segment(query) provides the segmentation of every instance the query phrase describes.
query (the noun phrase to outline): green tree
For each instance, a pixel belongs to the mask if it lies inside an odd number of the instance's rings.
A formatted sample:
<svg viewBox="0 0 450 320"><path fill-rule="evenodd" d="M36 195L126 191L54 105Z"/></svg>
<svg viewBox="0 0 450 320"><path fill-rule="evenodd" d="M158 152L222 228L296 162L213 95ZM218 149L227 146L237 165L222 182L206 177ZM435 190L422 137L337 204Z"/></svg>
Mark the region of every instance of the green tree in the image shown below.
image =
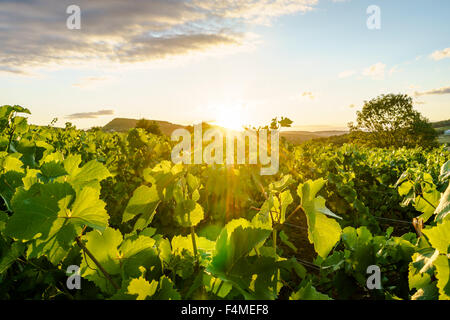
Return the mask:
<svg viewBox="0 0 450 320"><path fill-rule="evenodd" d="M162 133L158 124L156 121L153 121L147 120L143 118L144 119L140 119L136 124L136 128L140 128L145 130L148 134L149 133L157 135L162 135Z"/></svg>
<svg viewBox="0 0 450 320"><path fill-rule="evenodd" d="M425 147L434 147L437 143L436 139L437 134L427 119L422 116L418 111L414 110L412 98L407 95L401 94L389 94L385 95L381 95L369 101L365 101L362 110L357 112L357 119L356 124L349 123L349 126L353 140L372 146L383 147L393 146L398 148L403 146L410 147L420 146Z"/></svg>

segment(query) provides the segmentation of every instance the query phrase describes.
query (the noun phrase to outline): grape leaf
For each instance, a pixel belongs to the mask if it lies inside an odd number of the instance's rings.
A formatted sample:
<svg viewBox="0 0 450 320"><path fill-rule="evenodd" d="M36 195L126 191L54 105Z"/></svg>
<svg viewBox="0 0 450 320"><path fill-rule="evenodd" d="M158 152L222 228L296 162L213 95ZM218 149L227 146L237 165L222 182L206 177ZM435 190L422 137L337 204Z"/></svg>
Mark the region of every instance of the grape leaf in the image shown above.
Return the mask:
<svg viewBox="0 0 450 320"><path fill-rule="evenodd" d="M216 242L216 247L211 264L208 268L211 272L219 274L222 273L227 273L241 258L245 256L256 246L267 239L270 234L270 230L255 228L245 219L239 219L237 220L233 220L223 229Z"/></svg>
<svg viewBox="0 0 450 320"><path fill-rule="evenodd" d="M308 224L308 236L310 243L314 244L315 251L324 259L339 240L342 232L340 225L334 220L324 215L335 215L325 207L325 200L321 197L315 197L325 183L325 180L321 179L314 181L309 181L304 184L300 184L297 191L300 198L302 207L306 215Z"/></svg>
<svg viewBox="0 0 450 320"><path fill-rule="evenodd" d="M187 227L196 226L204 217L204 212L202 206L194 201L189 199L178 202L175 208L175 219L179 225L183 227Z"/></svg>
<svg viewBox="0 0 450 320"><path fill-rule="evenodd" d="M424 229L423 232L428 238L430 241L432 246L437 249L441 253L450 253L450 220L445 220L444 222L436 226L429 229Z"/></svg>
<svg viewBox="0 0 450 320"><path fill-rule="evenodd" d="M332 300L330 297L317 291L312 285L309 281L306 286L303 287L296 292L292 294L289 298L289 300Z"/></svg>
<svg viewBox="0 0 450 320"><path fill-rule="evenodd" d="M73 192L69 184L53 183L44 185L35 185L31 189L27 191L19 189L12 200L12 205L14 213L10 218L6 226L5 233L11 237L23 240L30 240L36 237L41 237L46 238L48 235L53 223L57 219L59 211L65 209L60 207L59 201L72 196Z"/></svg>
<svg viewBox="0 0 450 320"><path fill-rule="evenodd" d="M151 223L156 212L156 209L159 203L159 196L155 185L150 187L143 185L145 186L141 186L135 190L132 197L129 201L127 206L124 212L122 222L127 222L133 219L137 214L142 214L137 220L134 227L134 230L141 230L147 227Z"/></svg>
<svg viewBox="0 0 450 320"><path fill-rule="evenodd" d="M136 279L132 279L129 285L128 286L128 294L137 295L137 300L144 300L148 297L152 297L155 293L157 289L158 285L158 282L154 280L150 283L143 277L141 276L140 278Z"/></svg>
<svg viewBox="0 0 450 320"><path fill-rule="evenodd" d="M91 252L96 259L110 275L120 274L119 254L118 247L122 241L122 235L120 231L111 228L107 228L102 234L95 230L90 232L83 236L83 240L87 240L85 244L86 248ZM84 254L80 268L82 276L92 281L103 291L109 293L113 293L114 289L89 256Z"/></svg>
<svg viewBox="0 0 450 320"><path fill-rule="evenodd" d="M441 255L434 261L434 266L436 267L437 287L438 287L440 296L439 297L440 300L450 300L450 258L446 255Z"/></svg>
<svg viewBox="0 0 450 320"><path fill-rule="evenodd" d="M80 191L76 198L68 217L71 222L76 224L85 225L101 231L105 230L108 224L109 216L105 209L105 203L99 199L100 193L99 189L94 189L90 187L86 187Z"/></svg>
<svg viewBox="0 0 450 320"><path fill-rule="evenodd" d="M181 300L181 297L177 290L174 287L174 285L172 281L168 278L166 276L162 276L160 279L159 284L160 284L159 291L156 297L156 299L161 300Z"/></svg>
<svg viewBox="0 0 450 320"><path fill-rule="evenodd" d="M440 222L446 219L450 212L450 183L445 192L442 196L438 205L434 213L436 216L435 220L436 222Z"/></svg>

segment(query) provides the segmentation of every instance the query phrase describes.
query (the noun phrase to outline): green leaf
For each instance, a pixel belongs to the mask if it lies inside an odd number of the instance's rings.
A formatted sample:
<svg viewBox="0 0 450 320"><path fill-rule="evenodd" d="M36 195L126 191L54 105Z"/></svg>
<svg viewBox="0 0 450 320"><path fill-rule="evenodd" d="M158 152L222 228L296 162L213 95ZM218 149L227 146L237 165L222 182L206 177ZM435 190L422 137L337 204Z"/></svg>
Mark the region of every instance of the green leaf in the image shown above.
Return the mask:
<svg viewBox="0 0 450 320"><path fill-rule="evenodd" d="M7 271L10 266L22 255L24 251L26 246L23 243L19 242L14 242L4 255L1 257L0 262L0 275L6 271Z"/></svg>
<svg viewBox="0 0 450 320"><path fill-rule="evenodd" d="M128 286L128 294L135 295L137 295L137 300L144 300L148 297L152 297L155 293L157 289L158 285L158 282L154 280L150 283L143 277L141 276L140 278L136 279L132 279L129 285Z"/></svg>
<svg viewBox="0 0 450 320"><path fill-rule="evenodd" d="M294 182L291 175L284 175L280 180L273 183L269 186L271 190L281 192L291 184Z"/></svg>
<svg viewBox="0 0 450 320"><path fill-rule="evenodd" d="M9 211L13 211L11 204L11 200L15 193L17 188L23 185L22 181L24 174L19 172L13 171L9 171L4 174L0 176L0 195L3 199Z"/></svg>
<svg viewBox="0 0 450 320"><path fill-rule="evenodd" d="M162 276L159 282L160 286L158 294L156 298L156 299L161 300L181 300L181 297L177 290L174 288L174 284L173 283L170 279L165 276Z"/></svg>
<svg viewBox="0 0 450 320"><path fill-rule="evenodd" d="M448 160L441 168L439 179L440 181L444 181L450 178L450 160Z"/></svg>
<svg viewBox="0 0 450 320"><path fill-rule="evenodd" d="M64 168L70 176L64 178L73 186L73 188L78 194L84 187L89 186L100 189L99 182L111 176L110 172L106 169L104 165L94 160L87 163L81 168L79 166L81 162L81 155L75 155L77 156L70 155L64 162Z"/></svg>
<svg viewBox="0 0 450 320"><path fill-rule="evenodd" d="M428 192L426 192L421 196L417 196L416 199L414 206L418 211L423 212L423 214L419 217L424 219L424 223L425 222L434 214L435 210L439 203L441 196L440 192L435 189L433 189Z"/></svg>
<svg viewBox="0 0 450 320"><path fill-rule="evenodd" d="M224 281L220 279L204 273L203 278L203 284L206 291L211 293L223 299L224 298L229 294L232 289L232 284L228 282Z"/></svg>
<svg viewBox="0 0 450 320"><path fill-rule="evenodd" d="M40 169L42 174L46 179L48 181L67 174L67 173L62 164L55 162L57 161L51 161L53 162L48 162L43 164Z"/></svg>
<svg viewBox="0 0 450 320"><path fill-rule="evenodd" d="M233 220L224 227L216 242L216 249L211 263L208 269L217 274L226 273L232 269L234 265L238 264L239 260L249 254L250 251L259 244L267 239L270 234L270 230L255 228L245 219L240 219L236 220Z"/></svg>
<svg viewBox="0 0 450 320"><path fill-rule="evenodd" d="M301 289L294 293L289 297L289 300L332 300L330 297L324 294L317 292L315 288L312 286L311 282L308 282L306 286L302 287Z"/></svg>
<svg viewBox="0 0 450 320"><path fill-rule="evenodd" d="M124 213L122 222L127 222L133 219L137 215L142 214L137 220L134 227L134 230L141 230L147 227L151 223L156 212L156 209L160 201L158 193L155 184L151 187L145 186L141 186L135 190L132 197L129 201Z"/></svg>
<svg viewBox="0 0 450 320"><path fill-rule="evenodd" d="M77 224L82 225L86 225L92 228L97 230L104 231L108 224L109 216L105 209L105 203L99 199L100 193L99 189L94 189L90 187L86 187L79 192L73 205L71 212L68 217L71 222Z"/></svg>
<svg viewBox="0 0 450 320"><path fill-rule="evenodd" d="M40 238L29 244L27 255L27 259L38 258L44 255L52 264L56 265L62 261L68 254L73 245L75 238L81 231L81 227L77 227L69 223L68 220L62 219L58 219L54 221L47 238Z"/></svg>
<svg viewBox="0 0 450 320"><path fill-rule="evenodd" d="M424 260L425 257L419 253L415 253L412 257L412 261L409 265L408 281L410 290L414 289L418 289L422 288L431 283L431 277L433 273L427 270L424 272L420 272L423 268L426 262Z"/></svg>
<svg viewBox="0 0 450 320"><path fill-rule="evenodd" d="M317 194L323 187L326 183L326 182L327 181L322 178L319 179L314 181L310 180L303 184L299 184L298 189L297 187L297 192L302 201L302 203L305 202L311 201L315 198Z"/></svg>
<svg viewBox="0 0 450 320"><path fill-rule="evenodd" d="M325 258L339 240L342 232L340 225L334 220L328 217L324 214L335 216L332 212L325 207L325 200L321 197L315 197L316 195L325 184L325 180L321 179L314 181L310 180L304 184L300 184L297 191L301 199L301 204L307 218L308 226L308 236L310 243L314 244L315 251L323 258Z"/></svg>
<svg viewBox="0 0 450 320"><path fill-rule="evenodd" d="M403 196L407 195L414 186L412 182L408 181L407 181L403 183L398 187L399 196Z"/></svg>
<svg viewBox="0 0 450 320"><path fill-rule="evenodd" d="M448 216L450 212L450 183L445 192L442 196L438 205L434 213L436 216L435 221L437 222L441 222L448 217Z"/></svg>
<svg viewBox="0 0 450 320"><path fill-rule="evenodd" d="M191 192L195 191L195 190L199 189L201 183L199 178L196 177L189 173L188 172L186 179L186 180Z"/></svg>
<svg viewBox="0 0 450 320"><path fill-rule="evenodd" d="M175 211L175 219L180 226L184 227L188 227L195 226L199 223L204 219L204 214L203 209L201 205L192 200L184 200L176 204Z"/></svg>
<svg viewBox="0 0 450 320"><path fill-rule="evenodd" d="M432 248L424 248L419 251L412 256L412 261L409 265L409 273L408 278L409 282L409 286L411 290L414 288L418 289L423 288L431 282L431 278L434 274L434 267L433 265L439 255L439 251Z"/></svg>
<svg viewBox="0 0 450 320"><path fill-rule="evenodd" d="M183 236L176 236L172 238L171 246L173 254L180 254L184 249L188 250L191 254L195 254L194 253L193 245L191 235L185 237ZM213 252L215 248L215 242L199 236L195 235L195 239L198 251L209 252Z"/></svg>
<svg viewBox="0 0 450 320"><path fill-rule="evenodd" d="M441 255L435 260L434 264L436 268L437 286L439 290L439 300L450 300L450 261L448 256L444 255Z"/></svg>
<svg viewBox="0 0 450 320"><path fill-rule="evenodd" d="M1 166L0 167L4 172L13 171L24 173L24 169L22 168L24 164L19 160L17 156L18 154L9 155L6 153L2 153L7 156L3 157L5 158L0 158L0 162Z"/></svg>
<svg viewBox="0 0 450 320"><path fill-rule="evenodd" d="M285 220L285 216L287 208L293 201L293 199L289 190L282 192L280 196L281 203L280 214L280 218L279 223L283 224Z"/></svg>
<svg viewBox="0 0 450 320"><path fill-rule="evenodd" d="M423 232L427 237L431 243L432 246L437 249L441 253L450 253L450 220L445 220L444 222L436 226L429 229L424 229Z"/></svg>
<svg viewBox="0 0 450 320"><path fill-rule="evenodd" d="M119 247L119 255L118 259L122 268L124 277L136 277L140 275L140 267L151 268L159 263L157 250L153 247L156 241L149 237L140 235L136 238L125 239Z"/></svg>
<svg viewBox="0 0 450 320"><path fill-rule="evenodd" d="M438 297L438 290L436 287L435 283L429 283L423 287L417 290L417 291L411 298L411 300L436 300Z"/></svg>
<svg viewBox="0 0 450 320"><path fill-rule="evenodd" d="M8 214L6 212L0 211L0 234L3 231L9 218Z"/></svg>
<svg viewBox="0 0 450 320"><path fill-rule="evenodd" d="M35 187L27 191L19 189L12 200L12 206L14 213L10 218L6 226L5 233L11 237L23 240L30 240L37 237L47 238L54 221L58 218L58 213L65 208L73 194L73 191L68 184L53 183L44 185L35 185Z"/></svg>
<svg viewBox="0 0 450 320"><path fill-rule="evenodd" d="M39 175L39 170L33 169L28 169L25 177L22 178L24 188L26 189L24 190L28 190L32 187L31 186L39 182L38 173Z"/></svg>
<svg viewBox="0 0 450 320"><path fill-rule="evenodd" d="M122 241L122 235L120 231L108 227L102 234L97 231L92 231L86 234L83 238L83 240L87 240L85 244L86 247L109 274L114 275L120 273L119 255L118 247ZM113 293L114 289L95 264L88 255L84 254L80 268L82 276L92 281L103 291L109 293Z"/></svg>

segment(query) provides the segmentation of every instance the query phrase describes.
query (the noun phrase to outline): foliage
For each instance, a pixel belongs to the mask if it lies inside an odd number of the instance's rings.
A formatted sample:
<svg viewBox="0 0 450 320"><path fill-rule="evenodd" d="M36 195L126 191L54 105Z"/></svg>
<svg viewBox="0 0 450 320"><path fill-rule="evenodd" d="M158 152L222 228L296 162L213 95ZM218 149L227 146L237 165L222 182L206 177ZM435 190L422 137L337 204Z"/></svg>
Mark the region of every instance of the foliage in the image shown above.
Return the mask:
<svg viewBox="0 0 450 320"><path fill-rule="evenodd" d="M5 106L0 109L2 129L0 139L5 143L0 155L0 298L9 299L350 299L449 299L449 249L450 153L443 147L424 152L422 148L381 149L345 144L339 147L312 142L296 147L283 143L280 147L281 166L278 175L260 177L256 166L239 166L175 165L169 160L172 143L168 138L147 133L141 129L134 129L125 134L80 131L70 124L64 129L29 126L14 113L27 112L25 108ZM371 265L380 266L382 273L382 290L369 290L366 285L367 269ZM72 265L80 266L82 290L68 290L66 269ZM290 232L294 221L304 221L302 235ZM422 218L423 224L410 225L413 218ZM305 236L306 244L301 248L300 236Z"/></svg>
<svg viewBox="0 0 450 320"><path fill-rule="evenodd" d="M136 128L144 129L147 133L158 135L162 135L162 133L158 124L156 121L152 121L144 119L140 119L136 124Z"/></svg>
<svg viewBox="0 0 450 320"><path fill-rule="evenodd" d="M429 122L417 111L413 109L413 101L411 97L401 94L389 94L380 96L364 103L362 110L357 112L357 120L356 124L350 123L349 126L352 133L365 143L372 146L383 147L395 146L396 148L405 146L410 147L419 146L426 147L435 146L437 134Z"/></svg>

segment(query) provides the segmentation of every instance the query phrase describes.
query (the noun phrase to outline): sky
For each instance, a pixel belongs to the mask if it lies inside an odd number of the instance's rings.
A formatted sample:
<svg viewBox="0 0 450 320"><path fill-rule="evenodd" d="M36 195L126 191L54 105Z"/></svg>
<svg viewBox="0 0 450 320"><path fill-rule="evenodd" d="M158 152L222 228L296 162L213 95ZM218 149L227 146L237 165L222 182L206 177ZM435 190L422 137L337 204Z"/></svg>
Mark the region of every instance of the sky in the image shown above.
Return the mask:
<svg viewBox="0 0 450 320"><path fill-rule="evenodd" d="M450 119L450 1L446 0L170 0L145 1L135 0L71 0L0 0L0 105L21 105L31 110L30 123L46 125L58 117L57 126L69 121L80 128L101 126L117 117L163 120L181 124L190 124L208 121L231 127L242 124L265 125L274 117L290 117L295 130L316 130L343 129L355 119L364 102L381 94L404 93L414 97L415 108L431 121ZM78 21L76 11L66 10L75 3L80 9L80 29L68 28ZM368 21L379 23L379 28L368 27ZM367 9L374 5L378 7L379 15Z"/></svg>

